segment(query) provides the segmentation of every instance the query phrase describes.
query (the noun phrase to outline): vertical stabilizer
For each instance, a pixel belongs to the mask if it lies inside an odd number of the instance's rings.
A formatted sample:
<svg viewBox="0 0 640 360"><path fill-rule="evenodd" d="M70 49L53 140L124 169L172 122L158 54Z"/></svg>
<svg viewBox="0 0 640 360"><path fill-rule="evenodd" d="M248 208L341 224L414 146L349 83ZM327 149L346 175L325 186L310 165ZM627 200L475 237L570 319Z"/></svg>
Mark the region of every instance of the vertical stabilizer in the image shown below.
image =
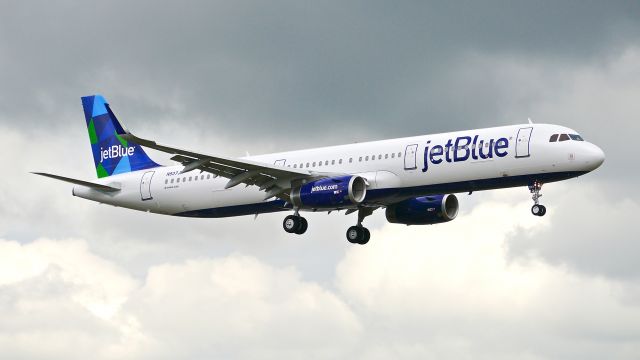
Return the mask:
<svg viewBox="0 0 640 360"><path fill-rule="evenodd" d="M140 145L124 139L119 136L118 133L124 133L123 128L111 110L109 105L101 95L94 95L82 97L82 103L84 111L97 174L98 178L106 177L117 174L152 168L160 166L148 157Z"/></svg>

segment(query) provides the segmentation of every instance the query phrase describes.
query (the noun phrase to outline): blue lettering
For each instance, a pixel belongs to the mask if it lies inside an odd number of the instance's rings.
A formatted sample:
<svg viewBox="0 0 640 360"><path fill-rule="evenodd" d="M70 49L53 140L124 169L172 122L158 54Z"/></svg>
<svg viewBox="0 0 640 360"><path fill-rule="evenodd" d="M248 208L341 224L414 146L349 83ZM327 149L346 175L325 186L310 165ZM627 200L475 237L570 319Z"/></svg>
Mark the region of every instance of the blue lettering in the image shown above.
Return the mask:
<svg viewBox="0 0 640 360"><path fill-rule="evenodd" d="M493 139L479 139L478 135L472 136L461 136L454 139L448 139L445 145L435 145L431 146L431 140L427 141L424 151L424 166L421 172L428 172L430 163L434 165L440 164L444 161L449 162L462 162L466 161L470 158L474 160L485 159L493 159L494 153L498 157L504 157L508 155L509 142L507 138L502 137L497 140Z"/></svg>
<svg viewBox="0 0 640 360"><path fill-rule="evenodd" d="M485 144L483 139L480 141L479 148L479 155L481 159L486 159L491 158L493 157L492 153L493 145L493 139L491 139L488 144ZM483 148L488 148L488 154L483 153Z"/></svg>
<svg viewBox="0 0 640 360"><path fill-rule="evenodd" d="M424 155L424 166L422 170L422 172L424 172L428 171L428 162L429 164L428 158L428 154L429 144L431 143L430 139L428 142L427 140L427 145L425 146Z"/></svg>
<svg viewBox="0 0 640 360"><path fill-rule="evenodd" d="M496 141L495 146L495 154L499 157L503 157L507 155L507 151L501 152L500 150L509 148L508 147L508 140L505 138L501 138Z"/></svg>
<svg viewBox="0 0 640 360"><path fill-rule="evenodd" d="M469 157L470 155L470 151L467 146L471 143L471 137L465 136L463 137L458 137L455 142L454 162L466 161ZM459 156L459 151L464 151L464 155L463 156ZM467 141L465 143L461 145L462 140L463 141Z"/></svg>
<svg viewBox="0 0 640 360"><path fill-rule="evenodd" d="M446 144L445 147L446 153L445 151L445 156L446 162L451 162L450 153L451 155L452 145L452 141L453 140L449 139Z"/></svg>
<svg viewBox="0 0 640 360"><path fill-rule="evenodd" d="M443 151L443 147L440 145L435 145L431 150L430 155L430 162L436 165L439 164L443 161L441 158L435 158L442 156L444 152Z"/></svg>

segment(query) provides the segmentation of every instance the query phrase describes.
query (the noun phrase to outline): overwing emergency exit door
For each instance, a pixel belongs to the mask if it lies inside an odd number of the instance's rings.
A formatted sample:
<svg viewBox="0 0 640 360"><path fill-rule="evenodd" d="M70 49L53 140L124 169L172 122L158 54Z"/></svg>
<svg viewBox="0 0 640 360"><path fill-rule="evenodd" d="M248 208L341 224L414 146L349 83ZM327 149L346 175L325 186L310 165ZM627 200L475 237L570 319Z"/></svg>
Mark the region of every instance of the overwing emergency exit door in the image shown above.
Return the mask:
<svg viewBox="0 0 640 360"><path fill-rule="evenodd" d="M418 146L418 144L412 144L407 146L405 152L404 165L404 169L407 170L413 170L417 169L416 155Z"/></svg>

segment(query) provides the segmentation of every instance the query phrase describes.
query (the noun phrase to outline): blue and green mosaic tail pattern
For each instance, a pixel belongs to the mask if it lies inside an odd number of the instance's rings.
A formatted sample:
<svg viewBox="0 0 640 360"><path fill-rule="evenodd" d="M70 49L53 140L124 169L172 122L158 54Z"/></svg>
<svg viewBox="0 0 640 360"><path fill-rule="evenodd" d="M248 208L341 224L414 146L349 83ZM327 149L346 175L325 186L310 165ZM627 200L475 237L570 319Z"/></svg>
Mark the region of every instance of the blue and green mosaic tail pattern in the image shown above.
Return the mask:
<svg viewBox="0 0 640 360"><path fill-rule="evenodd" d="M118 133L126 133L111 110L108 104L101 95L94 95L82 97L82 101L91 145L97 174L98 178L106 177L117 174L152 168L160 166L149 158L140 145L128 141L120 137Z"/></svg>

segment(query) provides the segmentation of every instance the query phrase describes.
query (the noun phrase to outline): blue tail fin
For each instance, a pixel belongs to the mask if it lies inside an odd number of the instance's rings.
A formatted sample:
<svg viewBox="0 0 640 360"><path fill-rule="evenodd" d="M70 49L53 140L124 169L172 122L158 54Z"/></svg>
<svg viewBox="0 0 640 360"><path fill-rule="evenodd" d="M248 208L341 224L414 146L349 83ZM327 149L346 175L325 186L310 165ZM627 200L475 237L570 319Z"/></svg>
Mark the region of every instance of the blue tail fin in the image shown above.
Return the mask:
<svg viewBox="0 0 640 360"><path fill-rule="evenodd" d="M124 133L123 128L111 110L109 105L101 95L94 95L82 97L82 101L91 145L97 174L98 178L106 177L117 174L146 169L160 166L148 157L140 145L124 140L117 133Z"/></svg>

